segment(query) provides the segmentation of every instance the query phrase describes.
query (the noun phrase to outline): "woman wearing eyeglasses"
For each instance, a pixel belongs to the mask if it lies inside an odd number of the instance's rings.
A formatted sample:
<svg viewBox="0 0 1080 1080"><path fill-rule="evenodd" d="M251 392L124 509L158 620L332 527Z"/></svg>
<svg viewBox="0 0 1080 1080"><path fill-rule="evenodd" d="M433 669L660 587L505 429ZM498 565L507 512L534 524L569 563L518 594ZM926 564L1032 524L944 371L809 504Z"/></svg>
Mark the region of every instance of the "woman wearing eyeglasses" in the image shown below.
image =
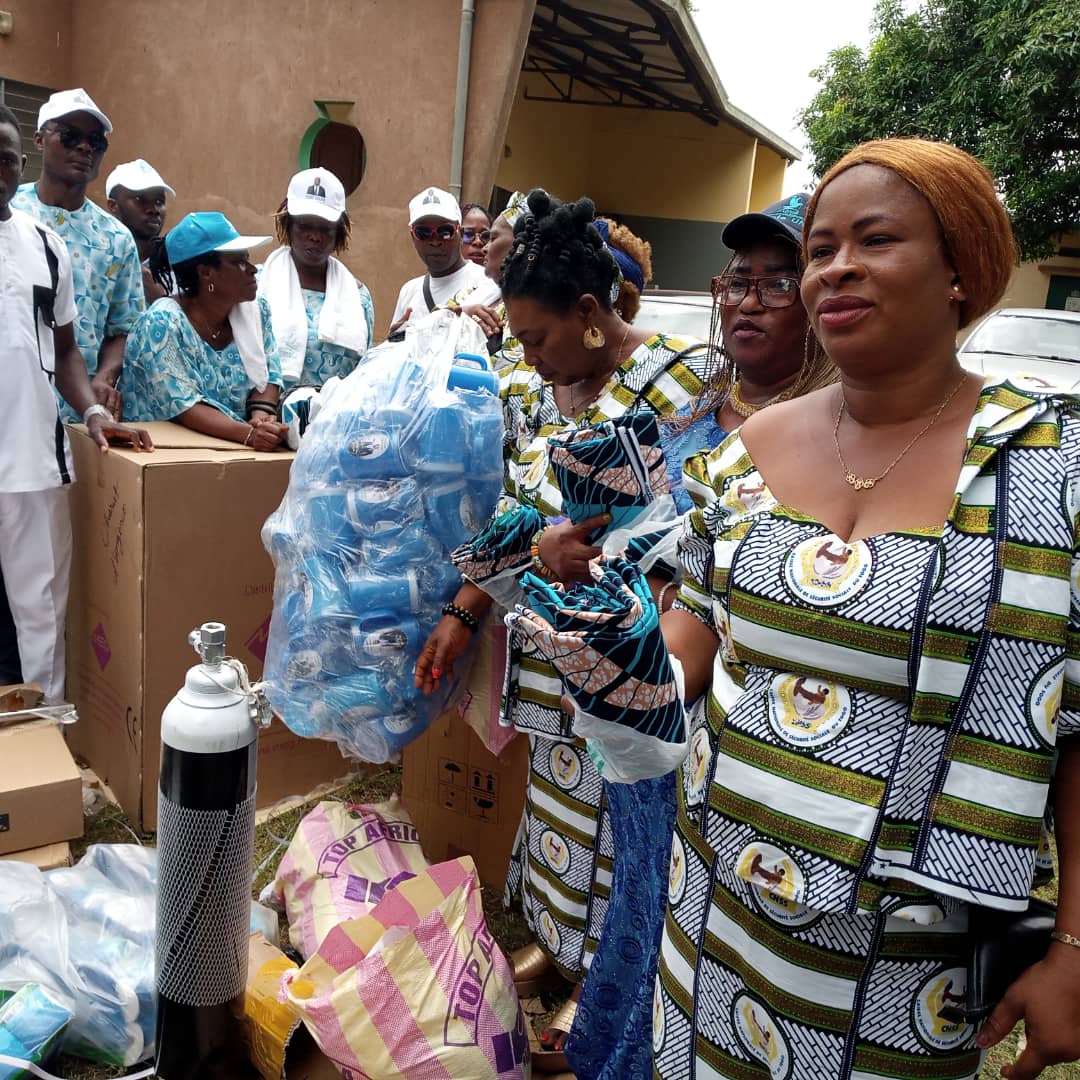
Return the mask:
<svg viewBox="0 0 1080 1080"><path fill-rule="evenodd" d="M336 176L321 167L298 172L289 182L287 196L274 216L279 247L270 254L258 275L258 294L269 302L286 391L295 384L321 387L329 378L347 376L360 361L373 340L374 312L370 293L337 256L347 250L351 231L344 187Z"/></svg>
<svg viewBox="0 0 1080 1080"><path fill-rule="evenodd" d="M189 214L171 230L151 256L151 272L169 295L175 282L180 297L168 295L156 301L141 318L126 343L124 375L125 416L142 421L174 421L199 432L261 450L275 450L285 439L286 427L275 419L282 381L269 308L264 298L256 298L256 272L248 251L270 241L270 236L241 236L223 214L210 212Z"/></svg>
<svg viewBox="0 0 1080 1080"><path fill-rule="evenodd" d="M801 226L808 196L800 194L728 222L721 239L734 253L726 269L714 279L710 361L702 393L662 423L665 455L678 509L684 513L693 505L681 479L683 459L717 446L749 416L773 402L790 399L834 381L837 373L812 334L799 294ZM674 787L671 775L628 785L604 782L599 833L612 835L615 855L607 905L594 904L590 932L599 939L581 994L565 1054L578 1080L649 1080L652 1076L651 1016L659 943L667 895L669 862L675 810ZM663 608L672 604L678 565L673 548L680 531L677 526L666 533L632 540L628 551L648 573ZM760 494L751 483L736 493L750 506Z"/></svg>
<svg viewBox="0 0 1080 1080"><path fill-rule="evenodd" d="M492 221L485 207L477 203L464 203L462 207L461 246L464 259L484 268L486 251L491 238Z"/></svg>

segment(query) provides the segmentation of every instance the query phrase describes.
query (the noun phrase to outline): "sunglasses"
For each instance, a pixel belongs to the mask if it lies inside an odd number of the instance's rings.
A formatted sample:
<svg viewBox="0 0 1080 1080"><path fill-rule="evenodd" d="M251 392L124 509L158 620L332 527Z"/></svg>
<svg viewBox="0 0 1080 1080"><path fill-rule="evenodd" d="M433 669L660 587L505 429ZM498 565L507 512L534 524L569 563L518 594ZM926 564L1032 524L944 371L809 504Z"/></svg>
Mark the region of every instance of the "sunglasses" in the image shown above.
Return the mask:
<svg viewBox="0 0 1080 1080"><path fill-rule="evenodd" d="M464 243L472 243L478 240L483 244L489 243L492 235L490 229L478 229L470 227L464 227L461 231L462 239Z"/></svg>
<svg viewBox="0 0 1080 1080"><path fill-rule="evenodd" d="M75 149L85 141L94 154L103 153L108 149L109 142L105 135L97 132L86 132L77 127L65 125L56 124L53 129L63 147L67 149Z"/></svg>
<svg viewBox="0 0 1080 1080"><path fill-rule="evenodd" d="M414 237L422 241L430 241L434 239L445 241L451 240L458 234L459 225L451 223L447 223L436 226L417 225L411 226L411 232Z"/></svg>
<svg viewBox="0 0 1080 1080"><path fill-rule="evenodd" d="M799 278L792 276L783 275L763 277L742 276L718 277L713 279L713 296L722 306L734 306L740 304L747 296L751 288L755 290L760 304L767 308L784 308L792 305L799 296Z"/></svg>

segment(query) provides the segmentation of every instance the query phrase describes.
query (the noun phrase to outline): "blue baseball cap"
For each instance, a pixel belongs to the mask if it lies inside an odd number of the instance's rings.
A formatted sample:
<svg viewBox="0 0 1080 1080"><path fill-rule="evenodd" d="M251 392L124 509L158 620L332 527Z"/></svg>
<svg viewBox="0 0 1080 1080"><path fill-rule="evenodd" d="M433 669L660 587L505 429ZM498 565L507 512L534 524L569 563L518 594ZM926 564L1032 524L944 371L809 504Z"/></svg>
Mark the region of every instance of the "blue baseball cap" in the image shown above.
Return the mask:
<svg viewBox="0 0 1080 1080"><path fill-rule="evenodd" d="M240 234L224 215L218 212L194 212L186 215L165 237L165 245L170 264L175 265L212 251L224 252L235 251L245 251L269 242L272 238L268 236L245 236Z"/></svg>
<svg viewBox="0 0 1080 1080"><path fill-rule="evenodd" d="M801 246L803 225L807 206L811 197L809 193L801 192L775 202L761 211L739 215L727 223L720 237L725 246L733 250L739 250L761 240L777 237L793 242L797 246Z"/></svg>

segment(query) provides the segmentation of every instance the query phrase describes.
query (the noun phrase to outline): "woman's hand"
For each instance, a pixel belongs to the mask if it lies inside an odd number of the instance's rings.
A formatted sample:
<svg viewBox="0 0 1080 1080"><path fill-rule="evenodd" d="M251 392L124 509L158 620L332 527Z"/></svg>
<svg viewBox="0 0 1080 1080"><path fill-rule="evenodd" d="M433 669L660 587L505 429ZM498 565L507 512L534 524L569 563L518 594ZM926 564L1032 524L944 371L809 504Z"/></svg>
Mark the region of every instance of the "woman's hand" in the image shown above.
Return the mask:
<svg viewBox="0 0 1080 1080"><path fill-rule="evenodd" d="M1046 1066L1080 1059L1080 947L1054 942L1044 960L1031 966L1011 987L980 1030L977 1041L979 1048L991 1047L1007 1036L1022 1018L1025 1022L1027 1046L1016 1062L1002 1068L1001 1075L1012 1080L1034 1080Z"/></svg>
<svg viewBox="0 0 1080 1080"><path fill-rule="evenodd" d="M479 325L485 334L489 337L501 332L503 328L497 311L491 307L479 304L466 304L461 306L461 312Z"/></svg>
<svg viewBox="0 0 1080 1080"><path fill-rule="evenodd" d="M429 694L440 687L440 678L445 675L451 681L454 676L454 663L466 649L473 633L461 620L451 615L444 615L426 642L417 661L414 674L414 686L425 694Z"/></svg>
<svg viewBox="0 0 1080 1080"><path fill-rule="evenodd" d="M610 515L602 514L588 519L576 525L566 521L544 529L538 544L540 558L557 580L567 583L578 582L590 582L589 562L602 554L602 548L587 544L586 539L591 532L611 521Z"/></svg>
<svg viewBox="0 0 1080 1080"><path fill-rule="evenodd" d="M275 449L284 441L287 434L287 425L280 423L266 413L254 412L248 423L253 431L246 445L260 451L271 451Z"/></svg>
<svg viewBox="0 0 1080 1080"><path fill-rule="evenodd" d="M95 377L90 380L90 385L94 395L95 402L102 405L108 410L115 420L119 422L122 418L123 412L123 398L121 392L104 380Z"/></svg>

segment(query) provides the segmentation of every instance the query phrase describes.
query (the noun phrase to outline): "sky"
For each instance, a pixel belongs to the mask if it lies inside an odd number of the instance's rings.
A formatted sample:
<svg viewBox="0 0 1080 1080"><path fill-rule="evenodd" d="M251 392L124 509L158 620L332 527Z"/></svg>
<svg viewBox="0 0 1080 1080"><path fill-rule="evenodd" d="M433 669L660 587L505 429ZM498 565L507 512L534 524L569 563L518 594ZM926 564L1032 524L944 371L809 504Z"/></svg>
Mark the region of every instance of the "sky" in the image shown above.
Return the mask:
<svg viewBox="0 0 1080 1080"><path fill-rule="evenodd" d="M808 73L824 62L830 50L852 43L864 49L869 42L874 0L770 0L764 3L729 0L695 0L693 16L730 102L750 115L805 154L804 159L787 168L783 195L812 187L812 179L807 168L805 135L797 126L795 114L809 103L820 85Z"/></svg>

